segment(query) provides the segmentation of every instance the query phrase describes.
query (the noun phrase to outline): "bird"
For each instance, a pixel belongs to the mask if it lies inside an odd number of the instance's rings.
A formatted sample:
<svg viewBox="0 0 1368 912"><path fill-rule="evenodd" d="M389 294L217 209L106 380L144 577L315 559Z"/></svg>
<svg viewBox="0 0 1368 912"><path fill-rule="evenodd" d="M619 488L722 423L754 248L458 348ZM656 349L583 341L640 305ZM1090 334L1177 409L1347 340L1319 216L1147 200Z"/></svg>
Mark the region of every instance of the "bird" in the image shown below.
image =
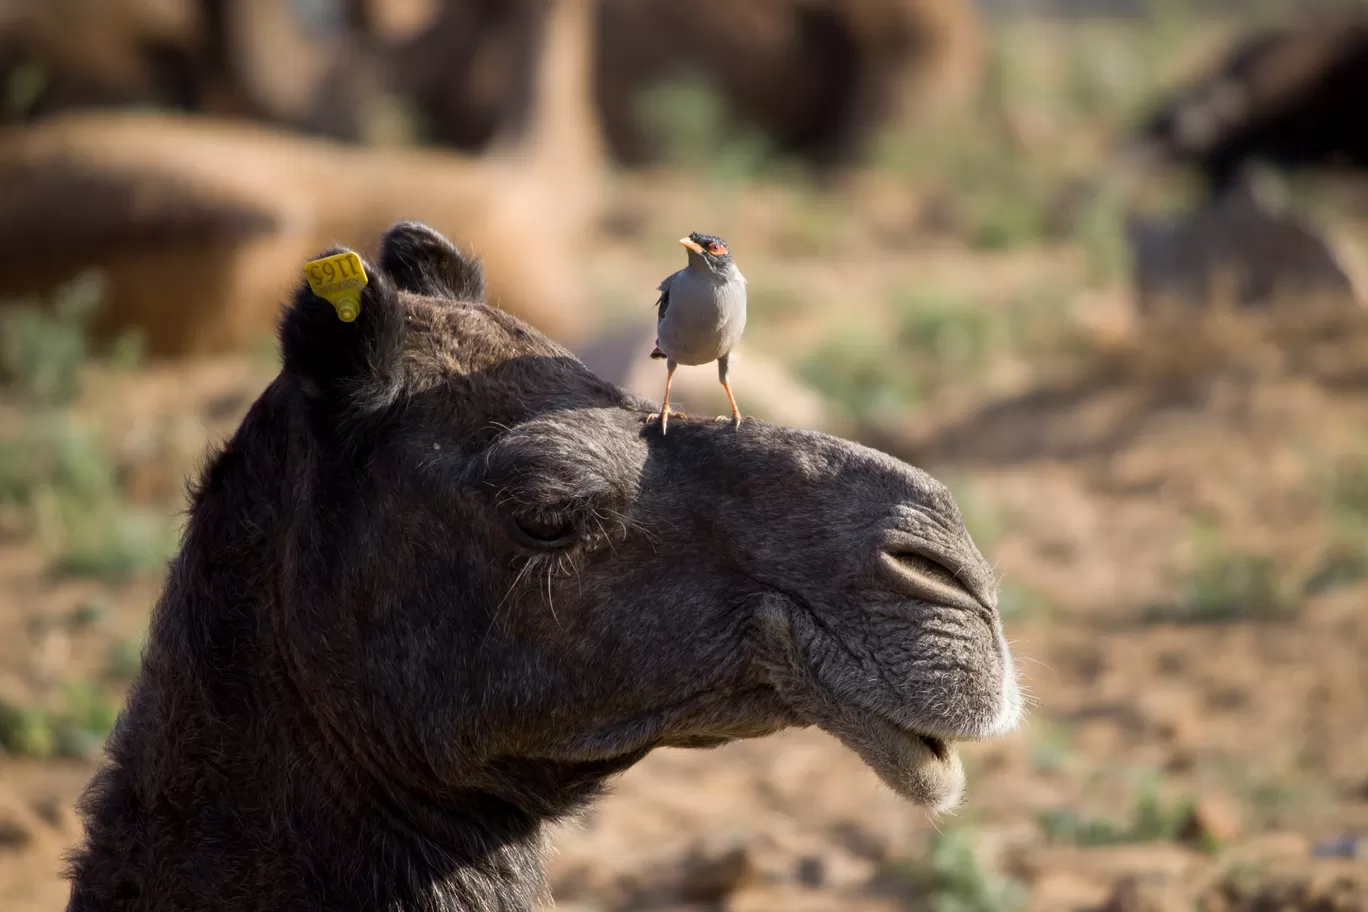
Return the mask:
<svg viewBox="0 0 1368 912"><path fill-rule="evenodd" d="M650 358L666 360L667 371L664 398L659 415L662 434L667 432L670 389L675 370L679 364L695 366L717 361L719 379L731 405L733 426L739 428L742 418L728 379L730 358L745 328L747 301L747 281L734 261L727 243L720 237L694 232L678 241L686 248L688 261L685 267L665 278L658 286L656 343Z"/></svg>

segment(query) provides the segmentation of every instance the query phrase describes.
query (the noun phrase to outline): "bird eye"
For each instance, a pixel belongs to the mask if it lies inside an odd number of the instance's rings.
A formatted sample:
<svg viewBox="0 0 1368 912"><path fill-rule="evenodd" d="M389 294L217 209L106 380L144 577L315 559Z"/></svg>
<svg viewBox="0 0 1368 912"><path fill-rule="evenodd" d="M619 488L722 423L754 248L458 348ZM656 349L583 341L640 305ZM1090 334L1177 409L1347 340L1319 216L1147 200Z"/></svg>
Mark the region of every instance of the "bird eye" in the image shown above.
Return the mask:
<svg viewBox="0 0 1368 912"><path fill-rule="evenodd" d="M576 531L573 523L565 519L528 514L516 517L513 522L514 536L523 544L532 548L549 549L564 547L576 539Z"/></svg>
<svg viewBox="0 0 1368 912"><path fill-rule="evenodd" d="M723 245L719 243L714 242L709 244L709 251L712 255L719 256L723 255L727 252L727 248Z"/></svg>

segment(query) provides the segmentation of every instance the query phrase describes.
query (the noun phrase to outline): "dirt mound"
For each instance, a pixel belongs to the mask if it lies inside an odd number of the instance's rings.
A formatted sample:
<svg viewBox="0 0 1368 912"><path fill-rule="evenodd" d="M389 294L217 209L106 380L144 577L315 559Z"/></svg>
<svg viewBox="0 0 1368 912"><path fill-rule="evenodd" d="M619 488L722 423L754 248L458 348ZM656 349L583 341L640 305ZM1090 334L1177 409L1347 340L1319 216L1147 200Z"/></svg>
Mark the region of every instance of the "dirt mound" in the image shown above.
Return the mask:
<svg viewBox="0 0 1368 912"><path fill-rule="evenodd" d="M1293 908L1301 912L1353 912L1368 908L1368 873L1362 863L1342 862L1318 862L1311 865L1286 866L1257 877L1237 874L1226 875L1202 897L1203 907L1208 912L1278 912Z"/></svg>
<svg viewBox="0 0 1368 912"><path fill-rule="evenodd" d="M1348 301L1367 301L1368 296L1353 249L1332 239L1328 232L1260 200L1251 188L1240 186L1190 212L1170 217L1131 216L1127 223L1138 303L1142 310L1152 310L1168 299L1186 307L1224 299L1238 306L1267 306L1272 300L1298 295L1338 296Z"/></svg>

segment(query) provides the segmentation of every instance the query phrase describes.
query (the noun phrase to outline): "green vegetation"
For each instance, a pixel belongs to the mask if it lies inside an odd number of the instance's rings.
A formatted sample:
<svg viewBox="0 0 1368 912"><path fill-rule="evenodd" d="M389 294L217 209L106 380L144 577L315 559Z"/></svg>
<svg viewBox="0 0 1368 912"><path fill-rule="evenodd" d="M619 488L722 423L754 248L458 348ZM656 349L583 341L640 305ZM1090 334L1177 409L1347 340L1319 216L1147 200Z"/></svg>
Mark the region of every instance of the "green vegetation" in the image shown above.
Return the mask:
<svg viewBox="0 0 1368 912"><path fill-rule="evenodd" d="M975 852L973 831L965 827L956 827L932 834L926 859L918 862L898 862L893 871L899 879L917 888L925 900L925 908L933 912L1012 912L1026 908L1026 890L1019 882L986 868Z"/></svg>
<svg viewBox="0 0 1368 912"><path fill-rule="evenodd" d="M758 132L743 129L736 124L718 92L708 82L698 79L679 79L652 86L637 99L636 119L651 144L659 150L665 160L679 167L704 171L721 184L757 178L772 163L768 144Z"/></svg>
<svg viewBox="0 0 1368 912"><path fill-rule="evenodd" d="M1236 620L1285 620L1295 616L1297 609L1296 597L1286 583L1286 575L1277 562L1266 556L1236 552L1209 555L1203 559L1193 576L1184 599L1179 605L1188 620L1197 623Z"/></svg>
<svg viewBox="0 0 1368 912"><path fill-rule="evenodd" d="M1368 578L1368 459L1361 455L1356 458L1344 460L1329 469L1322 481L1323 501L1330 525L1330 539L1326 553L1320 565L1307 581L1305 587L1307 594L1314 595Z"/></svg>
<svg viewBox="0 0 1368 912"><path fill-rule="evenodd" d="M887 312L894 318L892 327L882 327L863 321L848 321L796 363L799 376L860 420L884 417L905 417L905 412L949 390L961 390L988 382L993 370L1012 357L1028 353L1037 356L1066 352L1075 343L1063 318L1064 293L1052 287L1031 288L1006 300L988 301L947 287L925 284L916 286L898 285L890 291Z"/></svg>
<svg viewBox="0 0 1368 912"><path fill-rule="evenodd" d="M51 554L53 571L62 575L123 579L161 566L174 544L173 531L160 515L136 509L125 501L115 460L101 434L71 408L81 393L84 367L97 355L90 346L88 328L102 298L99 278L86 274L57 291L49 308L28 301L9 305L0 313L0 376L17 399L14 419L0 424L0 528L38 541ZM124 336L101 360L130 367L141 357L137 336Z"/></svg>
<svg viewBox="0 0 1368 912"><path fill-rule="evenodd" d="M26 116L48 88L50 77L45 68L38 63L27 60L5 73L0 84L3 96L0 100L0 107L8 117L17 119Z"/></svg>
<svg viewBox="0 0 1368 912"><path fill-rule="evenodd" d="M1183 838L1193 815L1194 803L1189 797L1167 802L1161 796L1157 777L1149 777L1142 782L1139 794L1128 818L1122 821L1087 816L1069 808L1059 808L1041 812L1036 819L1049 842L1092 847L1133 843L1178 841ZM1210 850L1215 848L1208 837L1202 835L1199 839L1199 847Z"/></svg>
<svg viewBox="0 0 1368 912"><path fill-rule="evenodd" d="M97 754L104 740L112 730L119 711L118 703L89 681L75 680L66 684L56 709L34 706L14 706L0 702L0 748L10 755L41 758L53 756L89 760Z"/></svg>
<svg viewBox="0 0 1368 912"><path fill-rule="evenodd" d="M1081 244L1094 266L1094 279L1103 282L1115 279L1124 263L1118 188L1107 179L1092 183L1104 166L1105 149L1131 127L1157 93L1188 34L1185 10L1165 7L1156 11L1148 29L1097 20L1043 33L1050 25L1030 21L1002 22L993 31L987 84L979 97L909 143L903 136L889 135L876 144L875 163L921 187L937 187L949 199L967 240L980 249L1001 250L1038 245L1070 237ZM1069 198L1073 197L1079 211L1070 212Z"/></svg>
<svg viewBox="0 0 1368 912"><path fill-rule="evenodd" d="M0 507L10 515L12 524L39 541L51 553L53 570L61 575L122 579L156 568L164 562L174 545L174 531L161 515L137 509L124 500L113 458L101 437L69 412L30 415L17 429L0 430Z"/></svg>
<svg viewBox="0 0 1368 912"><path fill-rule="evenodd" d="M921 401L924 393L908 372L900 369L900 358L895 343L872 327L851 324L847 329L823 343L796 364L799 377L835 402L860 421L882 414L896 414L907 406Z"/></svg>
<svg viewBox="0 0 1368 912"><path fill-rule="evenodd" d="M1050 773L1063 770L1068 764L1072 746L1066 729L1036 713L1030 717L1027 724L1031 733L1029 761L1032 770L1037 773Z"/></svg>
<svg viewBox="0 0 1368 912"><path fill-rule="evenodd" d="M1197 557L1196 565L1173 601L1149 606L1143 614L1147 621L1199 624L1239 621L1283 621L1293 619L1298 613L1301 593L1286 568L1270 556L1225 548L1205 526L1199 526L1194 535Z"/></svg>
<svg viewBox="0 0 1368 912"><path fill-rule="evenodd" d="M94 274L84 274L57 291L49 309L34 302L9 303L0 314L0 376L36 405L66 406L80 394L82 369L89 354L88 335L89 325L102 300L102 281Z"/></svg>

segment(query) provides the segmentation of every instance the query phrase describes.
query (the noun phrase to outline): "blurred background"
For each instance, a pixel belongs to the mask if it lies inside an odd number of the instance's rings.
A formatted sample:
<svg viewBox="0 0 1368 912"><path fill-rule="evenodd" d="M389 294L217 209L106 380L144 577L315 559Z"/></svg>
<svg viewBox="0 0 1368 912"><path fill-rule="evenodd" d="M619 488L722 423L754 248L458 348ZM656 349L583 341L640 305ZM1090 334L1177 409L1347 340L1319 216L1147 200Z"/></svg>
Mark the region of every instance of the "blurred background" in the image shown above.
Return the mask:
<svg viewBox="0 0 1368 912"><path fill-rule="evenodd" d="M658 400L664 368L650 360L657 281L685 262L676 238L695 230L725 236L750 282L750 323L732 379L746 413L850 436L922 466L951 484L979 546L999 568L1002 612L1035 705L1019 734L966 748L967 804L939 822L897 800L835 740L810 730L704 752L659 751L620 779L612 796L559 835L551 872L561 908L579 910L1211 911L1368 910L1368 318L1363 305L1368 250L1368 4L1322 0L691 0L0 0L0 909L61 910L60 853L80 832L72 811L137 667L144 627L183 518L185 482L278 369L273 323L305 260L337 241L372 255L382 229L398 218L424 219L484 259L494 300L571 348L605 377ZM728 411L710 367L681 370L674 400L689 412Z"/></svg>

